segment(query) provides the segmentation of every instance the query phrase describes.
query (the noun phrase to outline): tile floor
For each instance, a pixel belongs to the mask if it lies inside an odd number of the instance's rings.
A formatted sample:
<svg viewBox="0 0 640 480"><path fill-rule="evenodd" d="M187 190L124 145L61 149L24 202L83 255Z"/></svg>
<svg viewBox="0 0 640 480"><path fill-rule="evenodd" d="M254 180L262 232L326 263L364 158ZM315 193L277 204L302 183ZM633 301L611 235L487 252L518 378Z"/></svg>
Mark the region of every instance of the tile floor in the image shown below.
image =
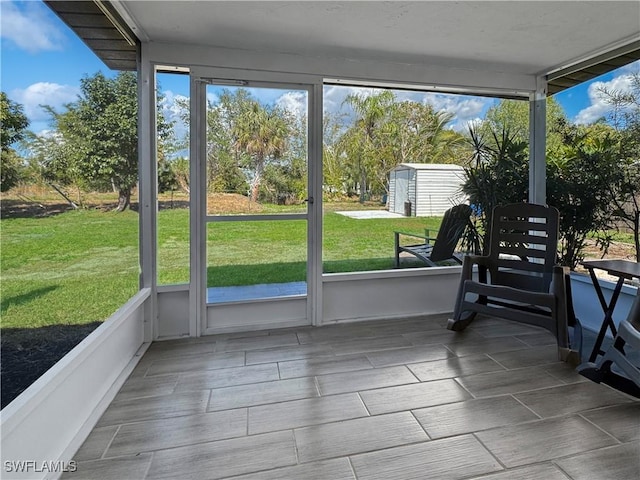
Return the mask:
<svg viewBox="0 0 640 480"><path fill-rule="evenodd" d="M640 402L602 385L597 385L576 374L570 366L557 361L553 337L539 329L492 318L480 318L462 334L446 330L446 315L415 319L369 322L318 328L309 327L214 336L153 344L75 456L79 470L63 478L104 479L327 479L492 479L571 479L620 480L640 478Z"/></svg>

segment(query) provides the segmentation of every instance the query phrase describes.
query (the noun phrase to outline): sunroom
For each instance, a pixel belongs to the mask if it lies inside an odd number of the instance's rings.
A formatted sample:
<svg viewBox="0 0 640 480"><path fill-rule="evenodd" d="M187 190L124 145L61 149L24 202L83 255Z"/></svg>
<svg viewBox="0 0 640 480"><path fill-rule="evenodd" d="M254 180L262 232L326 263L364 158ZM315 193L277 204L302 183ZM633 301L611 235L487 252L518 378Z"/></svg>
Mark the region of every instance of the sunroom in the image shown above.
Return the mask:
<svg viewBox="0 0 640 480"><path fill-rule="evenodd" d="M588 383L565 364L556 361L554 344L539 330L488 317L462 337L443 329L453 305L460 275L458 266L328 274L323 268L323 90L328 84L471 94L523 100L530 105L530 202L545 204L545 100L550 95L640 58L640 5L636 2L77 2L46 2L111 68L139 72L139 122L140 290L130 301L2 412L2 457L7 478L56 478L63 472L43 470L43 462L64 462L69 478L313 478L478 478L587 478L595 470L604 478L633 478L640 470L640 403L605 386ZM288 213L212 213L207 207L207 99L214 87L296 92L306 113L306 201ZM159 284L155 85L160 73L187 75L190 83L190 245L188 282L178 285ZM281 222L303 232L295 260L304 264L305 280L275 295L272 290L230 300L209 284L208 268L217 249L234 246L211 244L208 232L229 221L258 232L266 222ZM588 277L574 279L577 316L588 317L600 308ZM628 310L637 288L625 284L619 308ZM17 472L13 462L37 461L30 471Z"/></svg>

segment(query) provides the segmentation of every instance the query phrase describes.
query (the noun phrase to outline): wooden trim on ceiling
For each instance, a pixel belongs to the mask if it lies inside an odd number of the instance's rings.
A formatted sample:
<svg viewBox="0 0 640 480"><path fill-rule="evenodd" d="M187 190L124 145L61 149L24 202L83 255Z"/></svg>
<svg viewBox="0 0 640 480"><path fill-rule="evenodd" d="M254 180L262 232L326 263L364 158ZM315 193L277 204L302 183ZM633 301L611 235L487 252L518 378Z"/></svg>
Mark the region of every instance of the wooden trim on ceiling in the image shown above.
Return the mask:
<svg viewBox="0 0 640 480"><path fill-rule="evenodd" d="M137 51L139 42L137 38L113 7L107 1L70 1L44 0L45 4L84 41L84 42L110 69L134 71L137 69Z"/></svg>

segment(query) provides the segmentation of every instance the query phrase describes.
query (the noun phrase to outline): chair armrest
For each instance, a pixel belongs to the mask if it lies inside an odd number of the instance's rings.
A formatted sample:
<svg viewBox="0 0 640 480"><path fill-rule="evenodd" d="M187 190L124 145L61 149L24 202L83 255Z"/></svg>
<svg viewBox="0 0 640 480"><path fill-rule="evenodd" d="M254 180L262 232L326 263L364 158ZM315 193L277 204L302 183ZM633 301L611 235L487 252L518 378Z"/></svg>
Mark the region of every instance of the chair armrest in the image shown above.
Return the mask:
<svg viewBox="0 0 640 480"><path fill-rule="evenodd" d="M439 231L440 230L436 229L425 228L425 237L431 237L431 235L432 233L437 235Z"/></svg>
<svg viewBox="0 0 640 480"><path fill-rule="evenodd" d="M487 256L473 255L464 255L463 260L463 266L461 274L461 282L464 282L466 280L471 280L473 277L473 266L478 264L480 271L480 277L479 279L481 283L486 283L486 273L489 263Z"/></svg>
<svg viewBox="0 0 640 480"><path fill-rule="evenodd" d="M394 234L398 239L400 235L418 238L426 240L425 241L425 243L428 243L428 241L434 241L437 239L435 238L424 235L406 232L399 231L395 231Z"/></svg>
<svg viewBox="0 0 640 480"><path fill-rule="evenodd" d="M465 255L464 257L464 261L469 263L471 265L477 265L485 267L488 267L490 262L489 261L489 257L487 256L475 255L471 254L469 255Z"/></svg>

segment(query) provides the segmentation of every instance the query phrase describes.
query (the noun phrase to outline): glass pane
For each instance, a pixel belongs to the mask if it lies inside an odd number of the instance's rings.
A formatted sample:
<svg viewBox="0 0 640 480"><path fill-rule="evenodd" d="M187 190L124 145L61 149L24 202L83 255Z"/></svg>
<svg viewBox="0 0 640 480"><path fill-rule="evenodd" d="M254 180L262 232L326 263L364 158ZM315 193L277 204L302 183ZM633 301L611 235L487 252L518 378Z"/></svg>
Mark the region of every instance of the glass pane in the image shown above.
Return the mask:
<svg viewBox="0 0 640 480"><path fill-rule="evenodd" d="M158 285L190 283L189 217L188 194L174 192L174 197L159 202L158 222ZM163 207L164 202L169 204Z"/></svg>
<svg viewBox="0 0 640 480"><path fill-rule="evenodd" d="M242 221L208 223L207 232L207 269L208 303L222 302L306 294L307 226L306 220Z"/></svg>
<svg viewBox="0 0 640 480"><path fill-rule="evenodd" d="M373 205L365 205L360 209L354 209L351 205L330 203L325 205L323 220L323 273L332 273L365 271L390 269L394 267L394 231L400 231L425 236L425 229L435 232L442 219L435 217L404 217L397 215L390 216L385 210L381 210ZM424 263L408 258L402 260L401 267L423 267Z"/></svg>
<svg viewBox="0 0 640 480"><path fill-rule="evenodd" d="M207 215L303 213L307 210L307 120L308 96L307 91L258 88L225 87L209 85L207 89Z"/></svg>
<svg viewBox="0 0 640 480"><path fill-rule="evenodd" d="M189 155L189 78L186 74L157 74L158 83L163 89L161 107L157 118L159 138L158 163L158 214L157 218L158 240L157 262L158 266L158 285L190 283L189 214L189 204L190 198L189 175L190 164Z"/></svg>
<svg viewBox="0 0 640 480"><path fill-rule="evenodd" d="M464 136L449 128L451 118L433 106L434 98L430 93L347 87L333 85L324 87L323 152L323 273L329 273L394 269L395 251L395 231L412 234L399 237L400 245L425 244L425 236L434 237L444 211L460 201L460 179L457 173L448 174L450 164L466 160ZM437 174L424 179L424 184L415 182L403 165L413 165L417 168L436 168ZM399 267L424 267L425 263L413 256L400 253ZM463 170L454 164L453 169Z"/></svg>

